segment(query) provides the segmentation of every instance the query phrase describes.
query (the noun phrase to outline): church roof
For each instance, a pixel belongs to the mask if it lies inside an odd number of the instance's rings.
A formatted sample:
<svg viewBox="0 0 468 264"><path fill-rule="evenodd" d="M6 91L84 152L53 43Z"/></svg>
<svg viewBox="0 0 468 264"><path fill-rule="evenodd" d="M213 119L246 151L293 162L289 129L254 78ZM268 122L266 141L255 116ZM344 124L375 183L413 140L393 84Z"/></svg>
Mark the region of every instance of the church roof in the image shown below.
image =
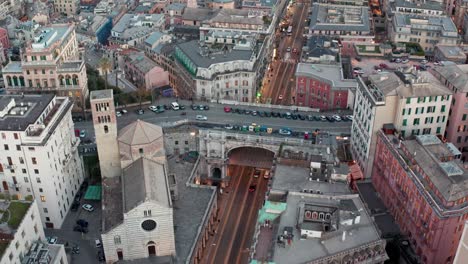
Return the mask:
<svg viewBox="0 0 468 264"><path fill-rule="evenodd" d="M130 145L142 145L149 144L163 137L163 132L161 127L145 122L141 120L138 120L128 125L121 130L119 134L118 141Z"/></svg>
<svg viewBox="0 0 468 264"><path fill-rule="evenodd" d="M146 201L153 201L164 207L171 207L171 199L165 165L142 157L134 162L123 170L123 201L124 213L128 212L140 204Z"/></svg>

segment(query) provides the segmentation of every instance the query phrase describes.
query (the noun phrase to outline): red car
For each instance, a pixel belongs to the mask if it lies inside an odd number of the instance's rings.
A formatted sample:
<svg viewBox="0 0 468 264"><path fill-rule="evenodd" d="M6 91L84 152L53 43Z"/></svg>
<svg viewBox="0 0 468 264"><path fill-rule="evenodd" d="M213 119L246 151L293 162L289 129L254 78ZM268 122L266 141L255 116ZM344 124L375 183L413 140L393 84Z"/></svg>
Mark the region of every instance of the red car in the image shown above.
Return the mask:
<svg viewBox="0 0 468 264"><path fill-rule="evenodd" d="M378 65L383 69L387 69L388 67L388 65L384 63L382 63Z"/></svg>
<svg viewBox="0 0 468 264"><path fill-rule="evenodd" d="M250 185L248 191L250 192L254 192L256 189L256 185Z"/></svg>
<svg viewBox="0 0 468 264"><path fill-rule="evenodd" d="M228 113L232 111L232 108L230 107L226 107L228 106L224 107L224 112Z"/></svg>
<svg viewBox="0 0 468 264"><path fill-rule="evenodd" d="M295 48L293 48L292 53L295 53L293 54L297 53L298 50Z"/></svg>

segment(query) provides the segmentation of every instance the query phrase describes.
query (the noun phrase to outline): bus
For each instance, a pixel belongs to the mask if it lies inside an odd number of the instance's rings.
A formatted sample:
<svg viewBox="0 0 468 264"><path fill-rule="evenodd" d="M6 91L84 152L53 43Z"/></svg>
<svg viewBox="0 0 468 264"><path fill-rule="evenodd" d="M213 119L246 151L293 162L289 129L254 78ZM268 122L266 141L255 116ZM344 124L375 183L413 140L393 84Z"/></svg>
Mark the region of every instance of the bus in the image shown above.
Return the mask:
<svg viewBox="0 0 468 264"><path fill-rule="evenodd" d="M287 30L287 35L290 36L292 35L292 26L289 26Z"/></svg>

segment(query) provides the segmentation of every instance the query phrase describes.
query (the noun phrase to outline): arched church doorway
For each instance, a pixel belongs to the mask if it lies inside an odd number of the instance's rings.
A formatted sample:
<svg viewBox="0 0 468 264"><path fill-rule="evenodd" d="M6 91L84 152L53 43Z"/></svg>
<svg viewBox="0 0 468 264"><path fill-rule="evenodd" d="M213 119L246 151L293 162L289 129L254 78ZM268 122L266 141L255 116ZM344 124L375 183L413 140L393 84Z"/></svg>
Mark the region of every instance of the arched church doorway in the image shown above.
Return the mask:
<svg viewBox="0 0 468 264"><path fill-rule="evenodd" d="M156 256L156 246L154 242L153 241L149 241L147 245L148 253L149 256Z"/></svg>

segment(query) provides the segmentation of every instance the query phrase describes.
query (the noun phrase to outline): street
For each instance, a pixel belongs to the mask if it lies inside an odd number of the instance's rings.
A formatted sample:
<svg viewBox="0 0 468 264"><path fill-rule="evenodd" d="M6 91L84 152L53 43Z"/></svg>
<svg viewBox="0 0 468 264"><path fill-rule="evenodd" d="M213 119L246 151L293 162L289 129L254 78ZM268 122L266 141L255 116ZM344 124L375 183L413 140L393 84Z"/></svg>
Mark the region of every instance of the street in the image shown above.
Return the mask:
<svg viewBox="0 0 468 264"><path fill-rule="evenodd" d="M143 120L150 123L159 124L169 122L174 122L186 119L194 122L196 115L203 115L207 117L207 121L197 121L223 126L227 124L236 125L247 125L254 123L275 129L287 127L293 131L302 132L312 132L318 129L335 134L350 134L351 122L341 122L315 121L287 119L276 117L264 117L233 113L224 113L224 105L212 103L203 105L209 105L210 110L206 111L195 111L190 108L191 101L179 100L179 104L185 105L187 109L178 111L168 110L162 113L157 114L147 109L148 106L143 107L146 112L142 115L137 115L132 109L127 109L128 113L118 118L118 130L124 127L137 119ZM86 137L90 139L94 139L94 129L91 121L75 122L75 128L81 130L85 130L87 135ZM238 106L234 108L250 109L250 110L286 113L289 111L267 108L262 108ZM168 104L174 100L169 98L158 100L154 105ZM315 116L322 115L322 113L310 112L300 112L304 115L313 115ZM353 114L348 111L341 111L341 115ZM181 112L186 112L186 115L182 116ZM330 112L328 115L335 114Z"/></svg>
<svg viewBox="0 0 468 264"><path fill-rule="evenodd" d="M297 3L289 6L284 17L288 18L288 22L292 27L292 32L290 36L285 31L281 32L281 27L277 28L276 35L279 40L279 44L271 56L273 57L269 67L265 74L261 92L262 96L262 102L266 103L286 105L294 105L295 87L295 71L297 62L300 56L304 41L304 29L305 28L310 4L307 0L305 3Z"/></svg>
<svg viewBox="0 0 468 264"><path fill-rule="evenodd" d="M255 227L255 222L257 218L257 213L263 202L267 188L267 181L261 175L257 178L253 177L254 171L252 167L236 166L232 166L229 168L232 181L229 187L225 189L221 199L225 199L225 205L221 214L221 221L218 226L214 236L209 239L208 247L202 262L207 264L228 263L248 263L249 250L251 241ZM249 189L252 186L256 186L254 190Z"/></svg>

